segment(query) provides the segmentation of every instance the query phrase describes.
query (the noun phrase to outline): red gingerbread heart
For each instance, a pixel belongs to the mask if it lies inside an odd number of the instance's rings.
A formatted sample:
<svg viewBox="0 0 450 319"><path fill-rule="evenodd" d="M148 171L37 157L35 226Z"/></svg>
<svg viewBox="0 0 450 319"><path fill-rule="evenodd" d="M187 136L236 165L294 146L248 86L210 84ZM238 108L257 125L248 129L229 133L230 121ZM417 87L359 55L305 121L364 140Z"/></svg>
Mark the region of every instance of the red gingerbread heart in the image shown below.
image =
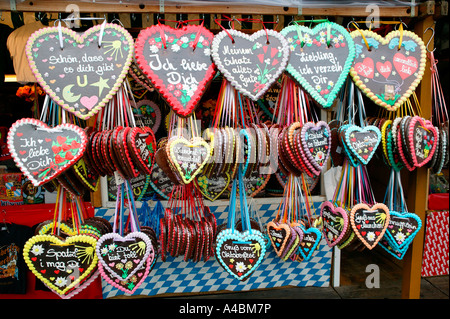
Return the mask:
<svg viewBox="0 0 450 319"><path fill-rule="evenodd" d="M165 25L155 25L140 32L135 45L136 61L143 72L149 79L156 90L158 90L178 116L187 117L194 111L207 87L215 73L215 67L210 56L210 45L214 36L209 30L202 26L196 25L187 25L179 29L175 29Z"/></svg>

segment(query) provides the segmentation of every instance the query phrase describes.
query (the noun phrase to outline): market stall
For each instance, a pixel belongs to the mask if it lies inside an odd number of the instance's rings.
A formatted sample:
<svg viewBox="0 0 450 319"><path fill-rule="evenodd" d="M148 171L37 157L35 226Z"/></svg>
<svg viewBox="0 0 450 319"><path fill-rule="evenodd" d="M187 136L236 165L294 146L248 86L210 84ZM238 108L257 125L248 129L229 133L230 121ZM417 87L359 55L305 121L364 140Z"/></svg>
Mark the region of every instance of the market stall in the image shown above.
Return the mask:
<svg viewBox="0 0 450 319"><path fill-rule="evenodd" d="M373 1L365 6L346 1L282 1L274 5L269 1L241 2L179 1L128 2L101 1L72 3L45 0L29 2L0 1L0 10L8 47L12 59L6 69L4 100L22 104L13 110L10 103L3 103L2 160L5 164L4 223L38 226L22 249L27 268L53 293L63 298L79 297L101 281L103 298L201 292L238 291L289 286L318 286L339 285L340 249L381 249L392 258L404 260L403 298L419 298L430 174L448 171L448 122L445 101L433 54L436 24L446 14L447 1ZM11 205L34 205L44 202L54 208L53 216L44 213L41 220L23 221ZM77 256L77 268L64 256L61 269L48 251L56 246ZM67 277L55 276L64 268ZM85 208L86 202L95 207L95 211Z"/></svg>

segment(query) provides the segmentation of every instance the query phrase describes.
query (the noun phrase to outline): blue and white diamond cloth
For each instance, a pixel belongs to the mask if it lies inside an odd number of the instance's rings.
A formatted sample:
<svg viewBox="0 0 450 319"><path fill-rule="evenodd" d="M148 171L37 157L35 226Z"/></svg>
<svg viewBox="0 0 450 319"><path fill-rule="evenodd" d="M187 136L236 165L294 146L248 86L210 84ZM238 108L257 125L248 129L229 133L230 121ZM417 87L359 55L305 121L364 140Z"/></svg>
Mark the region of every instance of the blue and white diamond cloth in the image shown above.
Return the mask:
<svg viewBox="0 0 450 319"><path fill-rule="evenodd" d="M133 295L140 295L151 296L161 294L173 294L207 292L224 291L245 291L257 289L289 286L308 287L306 286L325 287L329 286L331 270L332 250L326 243L324 238L309 261L295 262L290 260L282 261L270 247L263 261L251 276L244 282L235 279L222 268L213 256L206 262L184 262L182 256L175 258L169 256L164 263L159 257L147 278L136 291ZM276 215L278 204L256 204L263 225L272 220ZM219 225L227 221L228 214L227 205L212 206L209 207L215 216ZM127 294L112 286L102 279L102 285L103 299ZM112 221L115 209L98 208L95 215ZM320 206L321 202L313 204L317 207Z"/></svg>

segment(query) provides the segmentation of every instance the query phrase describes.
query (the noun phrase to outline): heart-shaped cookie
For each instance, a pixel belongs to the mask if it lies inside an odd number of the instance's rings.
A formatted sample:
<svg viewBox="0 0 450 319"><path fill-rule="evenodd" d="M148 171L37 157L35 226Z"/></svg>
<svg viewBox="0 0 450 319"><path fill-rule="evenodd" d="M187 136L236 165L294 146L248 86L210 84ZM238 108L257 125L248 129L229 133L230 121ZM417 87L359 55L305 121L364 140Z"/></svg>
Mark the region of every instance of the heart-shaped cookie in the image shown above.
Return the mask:
<svg viewBox="0 0 450 319"><path fill-rule="evenodd" d="M271 243L277 255L280 257L283 253L288 240L291 234L291 229L287 224L283 223L276 223L272 221L267 224L267 232Z"/></svg>
<svg viewBox="0 0 450 319"><path fill-rule="evenodd" d="M94 193L97 189L99 184L99 175L96 174L88 163L88 161L89 161L85 153L85 156L72 166L72 168L76 176L85 187Z"/></svg>
<svg viewBox="0 0 450 319"><path fill-rule="evenodd" d="M160 24L146 28L139 33L135 44L136 60L140 68L152 83L153 87L164 97L175 113L182 117L187 117L194 111L207 87L215 73L215 68L210 55L210 45L213 39L213 34L203 26L197 25L189 25L176 29Z"/></svg>
<svg viewBox="0 0 450 319"><path fill-rule="evenodd" d="M314 167L316 170L321 171L325 166L327 162L328 157L330 153L331 141L331 133L327 123L323 121L316 122L318 123L308 122L303 125L301 131L301 139L305 155L309 161Z"/></svg>
<svg viewBox="0 0 450 319"><path fill-rule="evenodd" d="M354 232L364 245L369 249L373 249L384 235L389 223L390 217L390 212L388 207L380 202L371 207L363 202L354 206L353 207L350 213L350 221Z"/></svg>
<svg viewBox="0 0 450 319"><path fill-rule="evenodd" d="M152 169L153 161L154 156L156 151L156 142L153 130L149 127L138 127L132 128L128 134L127 139L127 145L130 155L132 159L139 171L143 174L150 174Z"/></svg>
<svg viewBox="0 0 450 319"><path fill-rule="evenodd" d="M32 182L34 186L39 186L51 180L59 175L76 163L83 155L86 147L87 139L85 132L77 126L72 124L62 124L53 128L38 120L29 118L24 118L13 123L8 133L7 141L9 150L16 164L25 176Z"/></svg>
<svg viewBox="0 0 450 319"><path fill-rule="evenodd" d="M407 212L399 212L390 210L390 219L384 237L389 243L392 248L399 250L409 246L420 229L422 225L421 219L415 214Z"/></svg>
<svg viewBox="0 0 450 319"><path fill-rule="evenodd" d="M289 43L291 52L288 64L286 70L293 78L297 80L300 84L318 104L325 108L331 107L339 91L346 79L355 57L355 47L353 39L344 27L332 22L327 22L319 24L312 29L299 25L291 25L283 29L281 32L287 39Z"/></svg>
<svg viewBox="0 0 450 319"><path fill-rule="evenodd" d="M148 100L141 100L136 103L136 108L132 109L134 116L136 120L136 126L141 127L149 127L155 134L159 128L161 123L161 112L160 108L154 101Z"/></svg>
<svg viewBox="0 0 450 319"><path fill-rule="evenodd" d="M288 62L289 54L289 48L288 43L282 34L276 31L267 29L261 30L249 35L234 29L220 31L214 38L211 47L211 56L218 69L231 84L234 88L244 95L255 101L262 97L265 93L279 77L285 69Z"/></svg>
<svg viewBox="0 0 450 319"><path fill-rule="evenodd" d="M348 214L344 209L340 207L336 207L329 201L325 201L322 205L320 215L322 219L323 223L323 228L322 230L329 247L332 247L339 243L340 243L347 231L349 223Z"/></svg>
<svg viewBox="0 0 450 319"><path fill-rule="evenodd" d="M175 185L171 180L165 173L158 165L155 161L152 170L152 174L151 172L149 183L152 188L156 192L164 199L168 200L172 192L173 188Z"/></svg>
<svg viewBox="0 0 450 319"><path fill-rule="evenodd" d="M95 249L99 260L106 271L101 272L102 277L115 278L121 280L128 280L141 268L148 258L152 255L154 256L154 249L150 239L144 232L132 232L123 237L117 233L109 233L102 236L98 241Z"/></svg>
<svg viewBox="0 0 450 319"><path fill-rule="evenodd" d="M110 101L121 85L128 72L132 59L134 48L134 41L128 31L119 25L107 23L103 25L97 25L80 34L68 28L55 26L40 29L31 35L25 48L30 67L37 81L46 93L58 104L68 111L83 119L87 119L95 114Z"/></svg>
<svg viewBox="0 0 450 319"><path fill-rule="evenodd" d="M98 268L101 274L105 274L101 276L106 282L124 292L130 295L134 294L134 293L144 281L147 277L152 267L156 261L153 250L144 263L129 279L125 280L121 280L107 275L103 266L102 263L98 263Z"/></svg>
<svg viewBox="0 0 450 319"><path fill-rule="evenodd" d="M227 190L231 180L230 174L226 173L224 175L218 176L212 176L209 178L202 174L197 175L197 183L194 184L198 188L205 198L211 201L215 201L217 199Z"/></svg>
<svg viewBox="0 0 450 319"><path fill-rule="evenodd" d="M375 153L381 141L381 133L379 129L375 126L371 125L366 126L362 128L356 125L348 125L345 129L345 142L347 149L351 154L353 156L357 158L363 165L367 165Z"/></svg>
<svg viewBox="0 0 450 319"><path fill-rule="evenodd" d="M270 179L271 174L261 174L257 171L259 170L256 170L252 171L249 177L243 177L243 181L245 188L246 195L250 197L254 197L262 191L268 183ZM229 185L227 189L231 190L231 185ZM237 189L239 190L239 186Z"/></svg>
<svg viewBox="0 0 450 319"><path fill-rule="evenodd" d="M264 238L260 232L255 230L247 231L242 233L236 230L226 229L220 232L217 236L215 254L220 265L230 274L235 278L242 281L246 280L257 268L261 263L265 255L266 250Z"/></svg>
<svg viewBox="0 0 450 319"><path fill-rule="evenodd" d="M321 232L318 228L312 227L310 227L306 229L302 227L303 233L303 238L302 242L298 245L298 247L296 255L300 256L302 261L303 260L308 261L312 256L319 244L322 236Z"/></svg>
<svg viewBox="0 0 450 319"><path fill-rule="evenodd" d="M198 138L192 141L189 141L181 137L171 141L169 146L170 154L169 153L170 159L176 168L184 183L188 184L200 173L204 165L206 164L210 157L210 149L209 144L202 139Z"/></svg>
<svg viewBox="0 0 450 319"><path fill-rule="evenodd" d="M74 289L86 288L83 286L79 286L83 281L91 276L97 269L98 258L95 253L95 248L97 243L97 239L91 236L85 235L76 235L68 237L64 240L52 235L35 235L26 242L23 250L24 260L33 274L57 294L64 295Z"/></svg>
<svg viewBox="0 0 450 319"><path fill-rule="evenodd" d="M390 32L384 37L372 31L366 30L358 30L350 33L355 43L356 51L356 55L353 66L350 71L350 75L355 83L367 97L377 104L391 111L397 110L408 98L413 92L420 82L424 73L426 62L426 49L422 40L419 36L410 31L398 30Z"/></svg>
<svg viewBox="0 0 450 319"><path fill-rule="evenodd" d="M431 122L424 119L418 116L413 116L408 125L408 130L409 152L412 158L413 163L415 167L421 167L428 163L432 158L436 150L438 143L438 134L436 129Z"/></svg>

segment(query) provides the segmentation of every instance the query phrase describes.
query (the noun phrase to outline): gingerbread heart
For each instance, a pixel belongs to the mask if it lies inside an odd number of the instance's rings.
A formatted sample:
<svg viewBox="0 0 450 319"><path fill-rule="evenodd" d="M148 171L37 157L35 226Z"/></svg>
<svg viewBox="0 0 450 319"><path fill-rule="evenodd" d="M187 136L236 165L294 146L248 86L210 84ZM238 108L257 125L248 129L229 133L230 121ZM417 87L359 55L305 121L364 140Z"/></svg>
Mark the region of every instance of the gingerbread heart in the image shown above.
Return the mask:
<svg viewBox="0 0 450 319"><path fill-rule="evenodd" d="M204 141L203 139L199 138L191 142L181 137L171 141L169 146L170 153L170 159L176 168L184 183L188 184L200 173L204 165L206 164L210 157L210 149L209 144Z"/></svg>
<svg viewBox="0 0 450 319"><path fill-rule="evenodd" d="M224 175L218 176L212 176L209 178L202 174L197 175L197 183L194 185L198 188L205 198L211 201L215 201L217 199L227 190L231 180L230 174L226 173Z"/></svg>
<svg viewBox="0 0 450 319"><path fill-rule="evenodd" d="M358 30L350 33L355 43L356 51L356 55L353 66L350 71L350 75L355 83L367 97L377 104L391 111L397 110L410 96L421 81L425 69L426 61L426 49L422 40L419 36L410 31L399 30L393 31L383 37L372 31L366 30Z"/></svg>
<svg viewBox="0 0 450 319"><path fill-rule="evenodd" d="M80 181L86 187L91 191L94 192L97 190L99 183L99 175L96 174L88 163L88 160L86 154L85 156L78 161L78 162L73 165L73 170Z"/></svg>
<svg viewBox="0 0 450 319"><path fill-rule="evenodd" d="M303 238L302 242L298 245L298 247L296 255L300 256L302 260L306 261L310 260L314 252L318 246L320 242L321 238L321 231L318 229L314 227L310 227L306 229L302 227L303 233Z"/></svg>
<svg viewBox="0 0 450 319"><path fill-rule="evenodd" d="M347 212L343 208L339 207L335 207L330 201L325 201L321 207L320 215L322 219L323 223L323 227L322 231L329 247L332 247L341 242L341 241L346 233L349 224L349 220Z"/></svg>
<svg viewBox="0 0 450 319"><path fill-rule="evenodd" d="M325 166L330 153L331 141L331 133L327 123L323 121L316 122L318 123L308 122L303 125L301 131L301 139L305 155L309 161L314 167L316 170L321 171Z"/></svg>
<svg viewBox="0 0 450 319"><path fill-rule="evenodd" d="M381 141L381 133L379 129L375 126L371 125L366 126L362 128L356 125L348 125L345 129L345 137L344 141L350 154L358 159L363 165L367 165L375 153L377 148Z"/></svg>
<svg viewBox="0 0 450 319"><path fill-rule="evenodd" d="M247 279L258 267L261 263L265 255L266 250L264 238L260 232L255 230L247 231L242 233L236 230L226 229L220 232L217 236L215 252L216 258L221 266L230 274L235 278L242 281Z"/></svg>
<svg viewBox="0 0 450 319"><path fill-rule="evenodd" d="M131 129L127 137L127 144L130 155L132 159L136 165L141 174L150 174L152 169L153 161L154 156L156 151L156 142L154 134L150 127L136 127Z"/></svg>
<svg viewBox="0 0 450 319"><path fill-rule="evenodd" d="M111 279L128 280L136 273L151 256L154 256L154 249L150 239L145 233L135 231L123 236L117 233L109 233L102 236L98 241L95 250L99 260L103 267L102 277ZM148 263L148 267L152 262Z"/></svg>
<svg viewBox="0 0 450 319"><path fill-rule="evenodd" d="M272 221L267 224L267 232L271 243L277 255L281 257L283 253L288 240L291 234L291 229L287 224L283 223L276 223Z"/></svg>
<svg viewBox="0 0 450 319"><path fill-rule="evenodd" d="M81 119L87 119L95 114L110 101L121 85L127 75L133 57L134 45L132 37L127 30L117 24L107 23L103 25L99 24L80 34L68 28L55 26L40 29L31 35L25 48L30 67L37 81L46 93L58 104L66 110L74 114ZM59 38L61 33L62 39Z"/></svg>
<svg viewBox="0 0 450 319"><path fill-rule="evenodd" d="M389 243L392 248L399 250L409 246L412 241L419 231L422 225L421 219L415 214L407 212L399 212L390 210L390 219L384 237Z"/></svg>
<svg viewBox="0 0 450 319"><path fill-rule="evenodd" d="M38 120L29 118L25 118L14 122L8 133L7 142L10 153L16 164L25 176L32 182L34 186L39 186L55 178L76 163L83 155L86 147L87 139L85 132L77 126L72 124L62 124L53 128Z"/></svg>
<svg viewBox="0 0 450 319"><path fill-rule="evenodd" d="M149 184L153 189L159 195L164 199L168 200L172 192L173 188L175 185L171 180L165 173L158 165L155 161L153 166L151 175L150 176Z"/></svg>
<svg viewBox="0 0 450 319"><path fill-rule="evenodd" d="M141 127L148 127L156 134L160 126L161 122L161 111L158 105L154 102L150 100L141 100L136 103L136 108L132 109L134 116L136 120L136 126Z"/></svg>
<svg viewBox="0 0 450 319"><path fill-rule="evenodd" d="M211 56L218 69L231 84L234 88L244 95L255 101L264 95L270 87L274 84L285 69L288 62L289 54L288 42L279 32L267 29L261 30L249 35L234 29L220 31L214 38L211 47Z"/></svg>
<svg viewBox="0 0 450 319"><path fill-rule="evenodd" d="M210 54L210 45L214 35L202 25L189 25L176 29L160 24L146 28L139 33L135 44L136 60L140 68L152 83L153 87L163 96L176 114L183 117L188 117L196 108L209 83L215 74L215 66L212 62Z"/></svg>
<svg viewBox="0 0 450 319"><path fill-rule="evenodd" d="M254 197L262 191L268 183L270 179L271 174L260 174L257 170L253 170L250 175L249 177L243 177L243 181L245 188L246 195L250 197ZM227 189L231 190L231 185L229 185ZM237 189L239 190L239 186Z"/></svg>
<svg viewBox="0 0 450 319"><path fill-rule="evenodd" d="M25 243L23 251L24 259L32 273L48 287L58 294L62 296L75 289L85 288L86 286L79 286L82 282L94 273L97 269L98 258L95 253L95 248L98 240L93 237L86 235L77 235L71 236L63 240L53 235L35 235Z"/></svg>
<svg viewBox="0 0 450 319"><path fill-rule="evenodd" d="M106 275L102 275L106 282L124 292L130 295L134 294L134 293L142 284L147 277L149 273L151 268L154 264L156 260L153 250L144 263L129 279L125 280L121 280L107 275L102 263L98 263L99 272Z"/></svg>
<svg viewBox="0 0 450 319"><path fill-rule="evenodd" d="M355 57L355 47L353 39L344 27L332 22L326 22L319 24L312 29L305 26L297 25L291 25L283 29L281 32L287 39L290 45L291 52L288 64L286 70L293 78L297 80L300 84L318 104L325 108L331 107L337 95L346 79Z"/></svg>
<svg viewBox="0 0 450 319"><path fill-rule="evenodd" d="M421 167L428 163L432 158L436 150L438 143L438 134L436 129L431 122L424 119L418 116L413 116L408 125L408 131L409 151L412 158L413 163L415 167Z"/></svg>
<svg viewBox="0 0 450 319"><path fill-rule="evenodd" d="M382 238L389 224L390 218L390 212L388 207L380 202L371 207L363 202L353 207L350 213L350 221L354 232L364 245L369 249L373 249Z"/></svg>

